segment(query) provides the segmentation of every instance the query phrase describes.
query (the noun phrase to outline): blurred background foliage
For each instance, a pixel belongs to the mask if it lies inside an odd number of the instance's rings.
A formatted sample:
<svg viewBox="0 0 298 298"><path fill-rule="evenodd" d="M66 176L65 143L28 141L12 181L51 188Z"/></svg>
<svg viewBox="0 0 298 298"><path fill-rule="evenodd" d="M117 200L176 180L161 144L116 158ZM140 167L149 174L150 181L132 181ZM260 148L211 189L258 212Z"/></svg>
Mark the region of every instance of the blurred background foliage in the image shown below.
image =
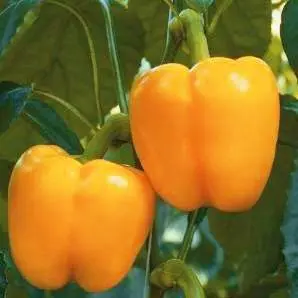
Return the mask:
<svg viewBox="0 0 298 298"><path fill-rule="evenodd" d="M39 143L56 143L72 154L80 154L86 141L98 125L95 97L94 70L97 75L96 80L100 88L99 94L105 114L118 113L113 74L110 64L102 11L96 1L58 0L65 6L74 8L84 21L92 38L96 66L90 62L90 47L80 21L68 10L50 1L24 0L1 0L0 5L0 51L0 182L0 297L13 298L131 298L142 297L145 284L144 259L147 252L143 250L130 274L115 288L105 293L85 293L73 283L58 291L46 292L35 288L24 281L15 267L10 256L7 229L7 184L13 165L21 153L30 146ZM280 90L282 110L280 135L276 159L271 177L260 201L251 211L239 214L228 214L209 209L207 216L196 232L187 261L196 271L210 298L275 298L298 297L297 287L298 279L298 245L296 241L298 202L296 192L296 156L298 124L296 99L298 95L297 78L288 61L296 61L295 56L298 52L298 39L290 34L298 25L297 0L290 0L292 15L286 19L284 30L284 41L280 37L280 27L285 1L255 0L217 0L205 2L211 5L206 15L207 25L207 34L211 55L222 55L232 57L251 55L262 57L270 65L276 76ZM140 66L146 68L160 64L165 45L168 14L168 5L162 0L110 1L127 92ZM165 257L176 256L187 224L187 215L182 213L159 201L156 219L156 239L153 250ZM104 157L109 160L134 165L130 144L112 146ZM176 61L189 65L188 56L180 49ZM166 298L179 298L183 295L174 289L165 294ZM289 51L285 54L282 44L286 44Z"/></svg>

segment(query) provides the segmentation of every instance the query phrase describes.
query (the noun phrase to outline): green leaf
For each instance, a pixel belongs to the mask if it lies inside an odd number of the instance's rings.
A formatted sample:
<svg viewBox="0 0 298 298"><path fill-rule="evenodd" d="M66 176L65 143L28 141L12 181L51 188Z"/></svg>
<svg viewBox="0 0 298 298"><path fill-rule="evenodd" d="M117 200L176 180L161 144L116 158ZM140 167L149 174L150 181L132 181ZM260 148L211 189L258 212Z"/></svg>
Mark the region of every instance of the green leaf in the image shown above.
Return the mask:
<svg viewBox="0 0 298 298"><path fill-rule="evenodd" d="M32 90L29 88L22 88L18 87L7 92L3 92L0 96L0 139L3 131L7 131L6 135L11 136L13 131L14 130L8 130L13 122L18 118L21 122L24 120L29 122L35 130L49 142L49 143L58 145L71 154L81 154L83 149L77 136L66 124L64 120L58 115L54 109L45 103L36 99L27 99L28 93ZM3 142L3 146L1 146L0 153L2 150L2 157L8 158L3 152L6 148L9 153L15 154L16 147L11 148L11 142ZM24 133L26 127L18 125L17 127ZM15 138L14 141L24 143L20 138ZM14 157L17 158L21 152L20 152ZM20 116L24 117L20 120Z"/></svg>
<svg viewBox="0 0 298 298"><path fill-rule="evenodd" d="M30 91L30 88L21 88L17 87L11 90L10 87L12 85L5 83L0 83L0 86L4 84L4 90L0 92L0 135L9 128L12 122L19 117L22 112L25 105L25 101ZM7 91L6 87L10 88Z"/></svg>
<svg viewBox="0 0 298 298"><path fill-rule="evenodd" d="M275 293L271 294L269 298L288 298L290 297L289 294L288 288L287 287L276 291Z"/></svg>
<svg viewBox="0 0 298 298"><path fill-rule="evenodd" d="M22 153L32 145L45 143L46 141L38 132L32 125L28 120L24 119L24 117L20 117L15 121L13 122L8 130L0 136L0 158L5 159L11 161L15 161L19 158Z"/></svg>
<svg viewBox="0 0 298 298"><path fill-rule="evenodd" d="M39 0L14 1L2 0L0 3L1 14L0 21L0 30L1 34L0 51L2 52L3 48L8 44L10 39L15 33L17 28L23 21L24 16L28 10L32 8ZM3 7L4 3L5 1L5 8Z"/></svg>
<svg viewBox="0 0 298 298"><path fill-rule="evenodd" d="M6 247L7 247L7 243L5 243L6 234L5 236L4 233L6 233L8 229L8 220L7 216L8 216L7 212L8 208L7 201L7 196L1 192L0 193L0 250Z"/></svg>
<svg viewBox="0 0 298 298"><path fill-rule="evenodd" d="M276 157L271 175L262 196L260 200L250 211L241 213L224 213L210 208L208 215L211 231L225 252L225 265L230 268L234 268L237 274L240 290L243 292L247 291L251 286L267 274L275 270L281 259L281 250L283 239L280 230L283 218L285 206L287 201L287 191L290 181L290 174L293 169L293 163L297 152L294 146L297 142L298 121L297 114L293 109L289 109L290 99L287 101L281 100L281 116L279 140ZM294 104L293 98L291 103Z"/></svg>
<svg viewBox="0 0 298 298"><path fill-rule="evenodd" d="M298 20L297 16L298 14L298 0L289 0L284 7L282 13L282 17L280 29L280 35L282 43L290 64L297 76L298 74L298 31L297 32Z"/></svg>
<svg viewBox="0 0 298 298"><path fill-rule="evenodd" d="M34 125L41 135L51 143L59 146L65 150L70 154L82 154L83 148L77 136L74 132L70 130L63 119L57 114L55 110L45 103L40 101L36 99L32 100L27 100L23 111L23 115Z"/></svg>
<svg viewBox="0 0 298 298"><path fill-rule="evenodd" d="M298 240L297 234L298 220L297 214L298 206L297 202L298 186L298 160L297 141L295 140L297 135L298 105L298 100L291 96L285 96L282 98L283 108L287 113L283 120L286 120L288 125L288 131L281 131L287 133L287 137L282 140L283 144L287 144L289 146L296 147L296 152L294 164L290 177L291 181L287 191L287 197L288 197L286 209L285 208L283 223L281 229L283 235L284 243L283 252L287 269L288 277L290 281L290 297L296 297L298 293L298 260L297 256ZM294 139L296 142L292 142Z"/></svg>
<svg viewBox="0 0 298 298"><path fill-rule="evenodd" d="M211 56L217 56L238 57L246 55L252 55L262 57L265 53L269 45L271 38L271 0L251 0L247 1L239 0L216 0L210 8L208 16L210 23L214 22L214 18L219 19L212 33L208 34L208 40Z"/></svg>
<svg viewBox="0 0 298 298"><path fill-rule="evenodd" d="M15 164L6 160L1 160L0 158L0 178L1 176L0 183L0 254L2 250L3 251L7 251L9 246L8 239L8 214L7 197L8 187L10 176L14 165Z"/></svg>
<svg viewBox="0 0 298 298"><path fill-rule="evenodd" d="M3 232L7 232L7 197L8 185L10 177L14 165L15 164L11 162L6 160L1 160L0 158L0 178L1 176L0 183L0 228ZM0 242L0 250L1 248L1 240Z"/></svg>
<svg viewBox="0 0 298 298"><path fill-rule="evenodd" d="M145 31L145 56L152 65L159 65L161 61L165 45L168 15L169 8L165 1L155 0L130 0L129 5L129 10L137 14L141 20L143 24Z"/></svg>
<svg viewBox="0 0 298 298"><path fill-rule="evenodd" d="M93 70L99 78L95 81L99 84L100 97L104 113L108 112L116 104L115 82L109 59L109 53L103 16L100 5L95 1L58 1L62 6L46 0L42 2L26 15L25 21L0 58L0 80L7 80L23 84L35 83L35 88L51 94L71 104L78 110L96 127L98 120L94 87ZM129 88L133 78L138 69L144 48L142 26L135 14L122 9L118 4L112 8L115 24L116 35L119 48L119 53L123 67L126 87ZM91 130L68 110L47 96L39 96L52 105L78 135L84 136ZM91 57L91 51L94 55L98 70L92 68ZM90 48L90 41L94 44L94 49ZM86 32L90 34L89 45Z"/></svg>

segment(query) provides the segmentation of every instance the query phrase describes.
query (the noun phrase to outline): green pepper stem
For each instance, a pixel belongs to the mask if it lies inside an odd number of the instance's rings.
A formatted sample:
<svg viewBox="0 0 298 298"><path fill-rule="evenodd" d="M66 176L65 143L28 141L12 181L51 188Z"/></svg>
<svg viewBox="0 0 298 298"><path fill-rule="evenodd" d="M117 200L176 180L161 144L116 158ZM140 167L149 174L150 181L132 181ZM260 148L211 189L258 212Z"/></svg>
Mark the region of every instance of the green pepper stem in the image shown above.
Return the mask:
<svg viewBox="0 0 298 298"><path fill-rule="evenodd" d="M184 236L183 243L178 255L178 259L185 261L189 250L191 246L194 234L198 225L199 225L204 218L207 212L207 208L201 208L192 212L188 215L188 219L189 218L186 232Z"/></svg>
<svg viewBox="0 0 298 298"><path fill-rule="evenodd" d="M91 140L87 145L85 150L83 154L80 159L83 163L93 159L98 158L102 158L108 149L111 144L116 140L125 141L130 141L130 128L129 119L127 115L121 113L119 114L115 114L110 116L106 122L102 127Z"/></svg>
<svg viewBox="0 0 298 298"><path fill-rule="evenodd" d="M112 67L116 80L117 98L118 104L122 113L128 113L128 107L127 98L124 86L122 70L121 69L119 59L115 34L114 27L109 5L105 0L98 0L99 4L101 5L105 22L106 30L111 63L112 63Z"/></svg>
<svg viewBox="0 0 298 298"><path fill-rule="evenodd" d="M204 290L195 272L187 265L181 260L177 259L171 259L161 264L156 268L155 268L151 274L151 283L157 287L165 290L171 288L177 287L182 289L184 293L185 298L205 298Z"/></svg>
<svg viewBox="0 0 298 298"><path fill-rule="evenodd" d="M191 9L186 9L181 12L179 16L183 24L186 35L186 42L190 51L190 57L192 65L196 64L201 60L203 60L209 57L209 52L207 40L204 31L204 18L202 13L199 13Z"/></svg>

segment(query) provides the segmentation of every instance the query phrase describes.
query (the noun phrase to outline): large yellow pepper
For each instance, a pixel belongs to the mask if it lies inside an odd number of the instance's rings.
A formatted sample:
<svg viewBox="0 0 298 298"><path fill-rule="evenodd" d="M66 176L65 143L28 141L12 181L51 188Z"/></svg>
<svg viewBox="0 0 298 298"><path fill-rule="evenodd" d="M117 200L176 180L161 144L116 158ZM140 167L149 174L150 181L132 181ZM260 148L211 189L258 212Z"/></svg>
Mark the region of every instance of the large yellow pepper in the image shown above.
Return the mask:
<svg viewBox="0 0 298 298"><path fill-rule="evenodd" d="M124 278L130 269L148 234L154 217L155 201L155 195L146 177L142 172L132 168L115 164L101 159L88 162L83 165L57 146L38 145L27 150L21 157L14 168L9 185L9 232L10 244L13 258L22 275L34 286L44 289L57 289L62 287L70 281L76 281L81 287L90 292L97 292L111 288Z"/></svg>
<svg viewBox="0 0 298 298"><path fill-rule="evenodd" d="M211 206L226 211L243 211L249 209L258 201L270 174L275 154L279 125L280 110L278 89L274 75L266 63L256 57L244 57L236 60L218 57L205 59L191 69L179 64L167 64L159 66L149 71L136 80L132 89L130 103L132 137L140 161L154 188L167 202L180 209L188 211L204 206Z"/></svg>

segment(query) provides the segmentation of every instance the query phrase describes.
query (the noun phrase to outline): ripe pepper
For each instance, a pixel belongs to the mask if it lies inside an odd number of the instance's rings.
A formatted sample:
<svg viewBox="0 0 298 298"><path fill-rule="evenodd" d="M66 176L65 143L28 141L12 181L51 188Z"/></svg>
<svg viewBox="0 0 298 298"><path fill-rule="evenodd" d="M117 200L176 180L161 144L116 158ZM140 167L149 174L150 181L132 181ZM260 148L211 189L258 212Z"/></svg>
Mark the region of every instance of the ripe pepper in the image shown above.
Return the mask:
<svg viewBox="0 0 298 298"><path fill-rule="evenodd" d="M203 60L190 69L182 65L173 63L158 66L136 79L131 92L130 107L132 138L140 161L154 188L166 202L182 210L190 211L203 206L211 206L224 211L243 211L251 208L258 200L269 177L274 159L279 126L280 111L278 89L274 75L266 63L256 57L243 57L236 60L222 57L215 57Z"/></svg>
<svg viewBox="0 0 298 298"><path fill-rule="evenodd" d="M103 291L116 285L129 271L149 232L154 217L155 195L145 175L141 171L100 159L87 162L83 165L57 146L45 145L38 145L29 149L21 156L14 169L10 180L8 201L9 235L13 259L23 276L32 284L39 288L46 289L59 289L69 281L75 281L85 290L91 292Z"/></svg>

